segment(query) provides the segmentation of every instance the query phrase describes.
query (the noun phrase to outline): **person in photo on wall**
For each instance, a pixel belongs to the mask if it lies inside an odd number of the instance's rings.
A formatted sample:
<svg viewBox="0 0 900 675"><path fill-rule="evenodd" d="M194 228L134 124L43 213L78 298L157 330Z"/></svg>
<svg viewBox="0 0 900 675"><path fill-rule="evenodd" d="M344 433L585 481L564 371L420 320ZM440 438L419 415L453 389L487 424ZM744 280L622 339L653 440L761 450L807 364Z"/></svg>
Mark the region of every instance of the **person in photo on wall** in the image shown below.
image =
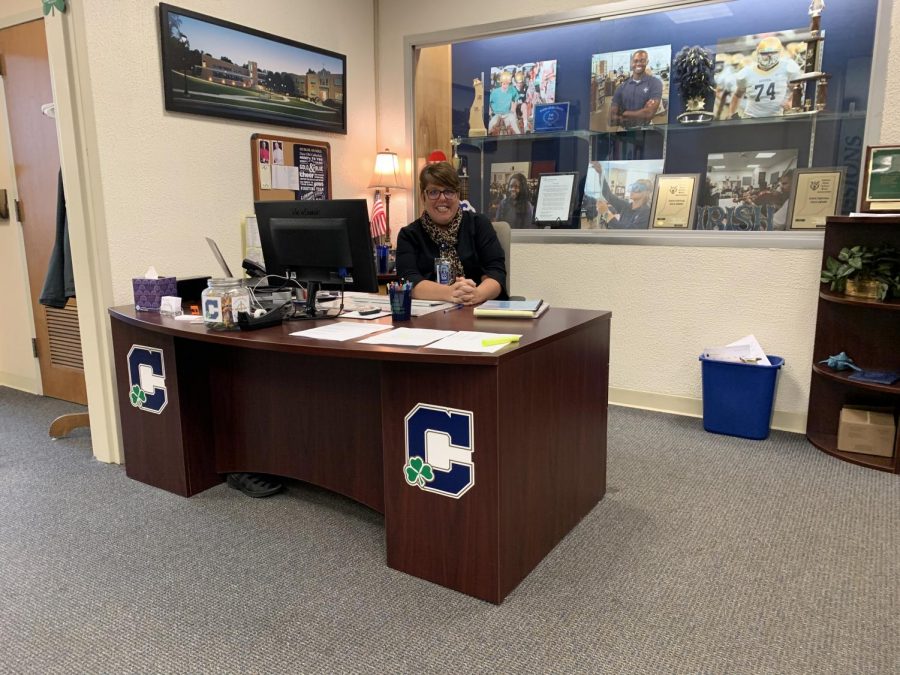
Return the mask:
<svg viewBox="0 0 900 675"><path fill-rule="evenodd" d="M522 173L515 173L509 178L506 188L506 194L497 207L494 220L508 222L511 228L516 229L534 228L533 217L533 207L531 203L527 179Z"/></svg>
<svg viewBox="0 0 900 675"><path fill-rule="evenodd" d="M425 209L419 218L401 229L398 235L396 264L398 276L413 284L412 297L417 299L436 300L464 305L475 305L496 298L507 299L506 282L506 255L488 216L460 208L459 193L460 185L458 173L447 161L424 165L420 173L419 185ZM435 259L446 256L450 262L450 284L437 283Z"/></svg>
<svg viewBox="0 0 900 675"><path fill-rule="evenodd" d="M273 164L284 165L283 148L283 141L273 141L273 145L272 160Z"/></svg>
<svg viewBox="0 0 900 675"><path fill-rule="evenodd" d="M268 141L262 139L259 143L259 162L262 164L268 164L270 156L269 145Z"/></svg>
<svg viewBox="0 0 900 675"><path fill-rule="evenodd" d="M742 68L736 75L737 84L729 109L729 116L733 118L738 117L741 101L747 99L741 116L751 118L781 116L790 105L790 88L789 81L800 76L802 72L794 59L786 56L781 42L775 35L760 39L755 52L755 62Z"/></svg>
<svg viewBox="0 0 900 675"><path fill-rule="evenodd" d="M638 50L633 53L631 59L631 75L616 88L609 110L609 126L635 127L649 124L658 111L662 100L663 84L661 79L647 73L649 58L647 50Z"/></svg>
<svg viewBox="0 0 900 675"><path fill-rule="evenodd" d="M597 173L600 182L602 195L615 215L609 219L606 225L607 229L647 229L649 225L653 184L651 180L645 179L634 180L627 190L629 199L624 199L615 195L611 189L603 172L601 163L595 161L590 164Z"/></svg>
<svg viewBox="0 0 900 675"><path fill-rule="evenodd" d="M784 199L784 201L778 210L772 215L772 226L774 230L784 230L788 229L787 219L792 195L793 179L794 169L787 169L779 178L779 183L781 194Z"/></svg>
<svg viewBox="0 0 900 675"><path fill-rule="evenodd" d="M488 127L488 135L501 135L500 122L504 123L508 134L521 134L516 112L518 97L518 91L511 85L512 77L510 71L504 70L499 75L500 86L492 88L489 99L490 112L491 116Z"/></svg>

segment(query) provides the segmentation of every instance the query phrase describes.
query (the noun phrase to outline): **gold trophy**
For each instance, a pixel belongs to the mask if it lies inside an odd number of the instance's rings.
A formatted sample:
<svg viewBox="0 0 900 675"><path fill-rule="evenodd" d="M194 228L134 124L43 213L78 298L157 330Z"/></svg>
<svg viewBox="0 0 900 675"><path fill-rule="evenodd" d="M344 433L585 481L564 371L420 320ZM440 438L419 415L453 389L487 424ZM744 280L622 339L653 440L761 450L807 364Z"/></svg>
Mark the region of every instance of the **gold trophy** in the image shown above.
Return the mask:
<svg viewBox="0 0 900 675"><path fill-rule="evenodd" d="M475 77L473 81L474 95L473 103L470 109L469 122L469 136L474 137L487 136L487 130L484 124L484 100L483 73L481 79Z"/></svg>
<svg viewBox="0 0 900 675"><path fill-rule="evenodd" d="M826 108L828 81L831 75L821 71L821 49L820 44L824 41L825 35L821 28L821 14L825 7L825 0L812 0L808 12L811 18L810 27L810 34L806 41L806 72L801 76L790 81L791 89L791 105L786 114L792 115L801 114L814 114L822 111ZM815 85L813 97L805 96L808 83L814 81Z"/></svg>

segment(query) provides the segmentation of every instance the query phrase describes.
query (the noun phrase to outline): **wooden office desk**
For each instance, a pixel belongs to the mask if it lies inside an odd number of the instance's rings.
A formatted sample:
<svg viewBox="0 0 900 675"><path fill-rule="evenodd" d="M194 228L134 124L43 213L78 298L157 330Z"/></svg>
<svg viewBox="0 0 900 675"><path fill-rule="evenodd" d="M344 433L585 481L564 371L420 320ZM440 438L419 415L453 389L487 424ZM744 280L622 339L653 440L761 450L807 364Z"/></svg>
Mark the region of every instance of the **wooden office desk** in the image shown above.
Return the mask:
<svg viewBox="0 0 900 675"><path fill-rule="evenodd" d="M539 320L476 319L470 308L420 317L409 323L414 327L522 333L521 342L492 355L312 340L287 335L321 322L294 322L252 332L215 332L129 307L110 308L126 471L130 477L186 497L220 483L222 473L240 471L268 473L306 481L347 496L384 514L388 566L498 604L604 496L606 485L607 396L610 313L550 308ZM470 464L447 464L455 475L468 475L470 485L457 498L419 488L405 479L410 447L455 438L435 427L459 415L469 419ZM421 439L423 415L436 419Z"/></svg>

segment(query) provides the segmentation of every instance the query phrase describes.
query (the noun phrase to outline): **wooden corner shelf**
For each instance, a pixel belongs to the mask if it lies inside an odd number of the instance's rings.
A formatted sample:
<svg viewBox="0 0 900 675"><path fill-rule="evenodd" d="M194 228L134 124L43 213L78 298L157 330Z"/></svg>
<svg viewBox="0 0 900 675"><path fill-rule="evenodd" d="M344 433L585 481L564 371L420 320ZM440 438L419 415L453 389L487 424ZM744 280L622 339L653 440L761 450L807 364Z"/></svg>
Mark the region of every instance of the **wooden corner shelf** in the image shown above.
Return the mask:
<svg viewBox="0 0 900 675"><path fill-rule="evenodd" d="M895 418L900 410L900 382L888 385L850 380L851 371L835 371L818 362L832 355L844 351L863 369L900 371L900 301L894 298L884 302L836 293L822 285L819 294L807 421L807 438L822 451L844 461L887 472L900 473L900 434L895 434L892 457L886 457L847 452L836 449L840 414L843 407L850 406L893 411ZM842 248L857 245L875 246L885 244L900 248L900 218L860 217L828 217L823 244L822 269L828 257L836 257Z"/></svg>
<svg viewBox="0 0 900 675"><path fill-rule="evenodd" d="M895 472L894 461L894 457L884 457L855 453L844 452L836 449L837 439L837 434L807 433L808 440L821 450L828 454L848 462L875 469L888 472Z"/></svg>
<svg viewBox="0 0 900 675"><path fill-rule="evenodd" d="M813 372L843 383L847 386L867 390L900 396L900 381L890 385L859 381L849 379L850 375L855 371L836 371L817 363L813 363Z"/></svg>
<svg viewBox="0 0 900 675"><path fill-rule="evenodd" d="M894 300L881 301L865 298L854 297L828 290L821 290L819 294L820 299L830 302L851 305L856 305L873 309L889 311L900 311L900 301Z"/></svg>

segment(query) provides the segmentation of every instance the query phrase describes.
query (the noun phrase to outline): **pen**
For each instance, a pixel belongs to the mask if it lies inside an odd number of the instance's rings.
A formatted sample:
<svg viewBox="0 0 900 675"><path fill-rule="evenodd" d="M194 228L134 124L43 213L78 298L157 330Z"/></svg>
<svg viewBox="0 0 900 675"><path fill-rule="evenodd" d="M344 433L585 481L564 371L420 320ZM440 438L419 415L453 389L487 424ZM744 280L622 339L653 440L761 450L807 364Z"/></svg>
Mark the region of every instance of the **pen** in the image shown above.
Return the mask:
<svg viewBox="0 0 900 675"><path fill-rule="evenodd" d="M453 307L445 309L444 308L444 313L445 313L456 310L462 309L465 306L462 304L458 304Z"/></svg>
<svg viewBox="0 0 900 675"><path fill-rule="evenodd" d="M511 335L507 336L502 336L494 338L487 338L482 340L482 346L492 346L519 342L520 337L516 335Z"/></svg>

